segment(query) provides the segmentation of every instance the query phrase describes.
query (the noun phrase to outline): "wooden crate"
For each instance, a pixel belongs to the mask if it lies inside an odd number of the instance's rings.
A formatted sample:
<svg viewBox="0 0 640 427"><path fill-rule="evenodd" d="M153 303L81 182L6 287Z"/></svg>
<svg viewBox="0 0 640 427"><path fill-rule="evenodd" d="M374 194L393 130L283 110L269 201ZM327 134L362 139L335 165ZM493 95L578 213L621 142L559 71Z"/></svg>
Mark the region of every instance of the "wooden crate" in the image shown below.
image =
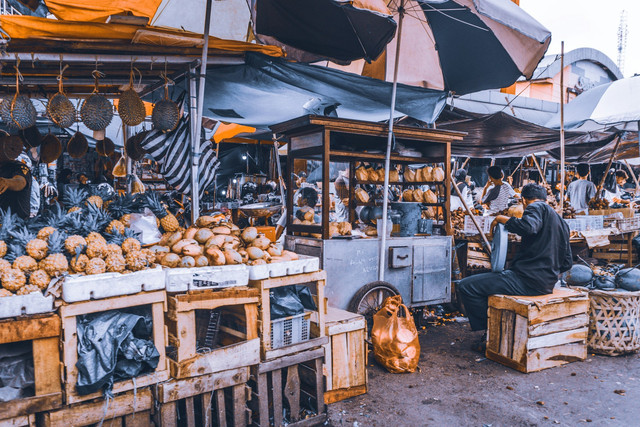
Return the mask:
<svg viewBox="0 0 640 427"><path fill-rule="evenodd" d="M257 289L245 287L235 287L219 290L203 290L168 297L168 308L166 319L169 336L169 345L176 347L175 355L168 359L171 376L178 379L218 372L257 364L260 360L260 343L257 324L259 293ZM221 326L219 333L223 346L204 353L198 353L196 343L197 331L196 310L214 310L221 309L223 320L226 316L233 317L242 327Z"/></svg>
<svg viewBox="0 0 640 427"><path fill-rule="evenodd" d="M575 361L586 359L587 353L586 343L588 330L588 315L589 301L586 293L565 289L555 289L552 294L539 296L514 296L496 295L489 297L487 349L486 354L488 358L525 373L538 371Z"/></svg>
<svg viewBox="0 0 640 427"><path fill-rule="evenodd" d="M15 417L3 419L0 420L0 427L36 427L36 417L34 413L30 415L26 415Z"/></svg>
<svg viewBox="0 0 640 427"><path fill-rule="evenodd" d="M154 372L138 376L134 380L127 380L115 382L111 393L116 394L165 381L169 378L169 371L165 354L166 347L164 314L166 303L166 291L154 291L93 301L89 301L60 305L59 312L62 322L63 336L62 347L64 370L64 380L65 402L69 404L80 402L102 397L102 392L97 392L85 395L79 395L75 390L78 374L76 364L78 357L77 316L93 313L150 305L153 322L153 341L160 355L158 366Z"/></svg>
<svg viewBox="0 0 640 427"><path fill-rule="evenodd" d="M35 416L38 427L80 427L97 425L127 427L148 427L153 426L152 415L154 404L153 394L148 387L119 394L108 401L104 399L94 399L93 401L70 405L54 411L39 413Z"/></svg>
<svg viewBox="0 0 640 427"><path fill-rule="evenodd" d="M249 367L244 367L180 380L174 379L158 385L155 391L156 399L159 403L155 414L156 426L162 427L185 426L189 427L202 426L213 426L224 427L228 426L241 427L246 426L252 415L247 407L247 400L251 398L251 391L247 384L249 377Z"/></svg>
<svg viewBox="0 0 640 427"><path fill-rule="evenodd" d="M55 314L41 314L0 320L0 344L8 344L27 341L31 342L33 357L35 392L34 396L0 403L0 425L26 425L30 415L42 411L54 409L62 406L63 395L62 390L59 341L60 343L61 325L60 317ZM15 424L8 424L12 419Z"/></svg>
<svg viewBox="0 0 640 427"><path fill-rule="evenodd" d="M296 427L322 425L327 419L326 406L324 400L324 389L323 360L325 355L324 346L262 363L251 368L251 382L253 396L250 402L253 424L262 427L274 426L279 427L284 425ZM288 420L283 415L286 411Z"/></svg>
<svg viewBox="0 0 640 427"><path fill-rule="evenodd" d="M326 272L321 270L316 272L258 280L249 280L249 286L256 288L260 291L259 328L259 333L261 341L261 355L264 360L270 360L328 344L328 339L325 335L326 302L324 295L324 289L326 278ZM270 289L291 285L310 285L313 294L315 290L314 297L318 310L311 313L311 326L310 339L303 342L279 348L273 349L271 343Z"/></svg>
<svg viewBox="0 0 640 427"><path fill-rule="evenodd" d="M325 403L329 404L367 393L367 368L366 321L364 317L360 315L328 306L326 321L326 333L330 341L325 347L326 391L324 395Z"/></svg>
<svg viewBox="0 0 640 427"><path fill-rule="evenodd" d="M625 264L629 267L637 265L640 261L638 255L634 250L631 242L637 233L633 232L622 235L609 237L610 245L592 250L592 257L598 259L611 263L618 264Z"/></svg>

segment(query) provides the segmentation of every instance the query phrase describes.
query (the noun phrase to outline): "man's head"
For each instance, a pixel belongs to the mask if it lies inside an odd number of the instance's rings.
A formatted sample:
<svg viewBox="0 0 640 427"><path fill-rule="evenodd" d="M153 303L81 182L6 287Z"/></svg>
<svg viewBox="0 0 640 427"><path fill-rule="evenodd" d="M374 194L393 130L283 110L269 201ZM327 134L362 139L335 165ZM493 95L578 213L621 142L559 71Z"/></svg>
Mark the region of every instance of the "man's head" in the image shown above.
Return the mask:
<svg viewBox="0 0 640 427"><path fill-rule="evenodd" d="M495 185L500 185L504 176L503 172L501 168L497 166L490 166L487 171L490 181Z"/></svg>
<svg viewBox="0 0 640 427"><path fill-rule="evenodd" d="M546 201L547 195L547 190L543 187L539 185L534 183L526 184L522 189L521 194L523 201L523 205L525 208L530 204L536 201Z"/></svg>
<svg viewBox="0 0 640 427"><path fill-rule="evenodd" d="M460 169L455 172L455 179L458 183L463 182L465 182L467 177L467 171L464 169Z"/></svg>
<svg viewBox="0 0 640 427"><path fill-rule="evenodd" d="M622 170L618 170L615 174L617 184L622 186L623 185L627 182L628 178L628 176L626 172Z"/></svg>
<svg viewBox="0 0 640 427"><path fill-rule="evenodd" d="M317 205L318 199L318 194L316 190L310 187L305 187L301 189L300 196L298 200L298 207L308 206L313 208Z"/></svg>
<svg viewBox="0 0 640 427"><path fill-rule="evenodd" d="M588 164L578 164L576 168L577 173L579 177L584 178L585 178L588 176L590 169Z"/></svg>

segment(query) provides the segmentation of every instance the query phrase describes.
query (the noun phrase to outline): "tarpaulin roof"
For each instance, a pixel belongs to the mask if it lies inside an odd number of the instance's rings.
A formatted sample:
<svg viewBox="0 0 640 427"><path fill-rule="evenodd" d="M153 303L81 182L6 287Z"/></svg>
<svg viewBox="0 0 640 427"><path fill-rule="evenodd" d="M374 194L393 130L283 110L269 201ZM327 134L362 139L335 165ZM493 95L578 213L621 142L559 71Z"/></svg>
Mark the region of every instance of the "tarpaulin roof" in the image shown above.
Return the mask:
<svg viewBox="0 0 640 427"><path fill-rule="evenodd" d="M640 157L638 138L636 132L612 132L608 133L599 133L607 136L600 141L578 143L574 145L565 147L565 157L568 162L596 164L608 162L614 152L616 144L617 136L620 135L621 139L620 143L615 153L614 160L632 159ZM559 148L554 150L548 151L548 154L555 159L560 159Z"/></svg>
<svg viewBox="0 0 640 427"><path fill-rule="evenodd" d="M337 117L373 121L388 119L392 84L378 80L326 68L291 62L248 52L243 65L212 67L207 70L204 105L204 116L227 122L232 122L262 128L307 114L322 114L330 111L337 105ZM398 84L396 111L398 116L407 115L429 123L433 123L445 105L446 93L439 91L409 86Z"/></svg>
<svg viewBox="0 0 640 427"><path fill-rule="evenodd" d="M152 17L155 13L162 0L93 0L89 1L85 0L44 0L50 12L60 20L75 21L82 21L105 22L109 16L119 14L131 14L137 16L148 17Z"/></svg>
<svg viewBox="0 0 640 427"><path fill-rule="evenodd" d="M92 22L72 22L28 16L10 15L0 15L0 27L13 39L27 39L80 40L84 41L91 40L123 41L158 46L174 45L178 43L187 43L193 45L201 42L202 36L195 33L171 30L162 28L136 25ZM253 51L272 56L283 56L282 50L274 46L267 46L230 40L226 40L210 37L209 48L227 51L238 52Z"/></svg>
<svg viewBox="0 0 640 427"><path fill-rule="evenodd" d="M454 111L446 111L440 118L439 129L468 132L462 141L453 141L452 146L452 154L458 156L503 158L508 157L518 157L548 151L552 152L560 146L560 132L519 119L502 112L486 115L465 112L456 108ZM599 133L565 132L565 144L569 153L575 157L583 156L590 151L607 145L614 137L615 133Z"/></svg>

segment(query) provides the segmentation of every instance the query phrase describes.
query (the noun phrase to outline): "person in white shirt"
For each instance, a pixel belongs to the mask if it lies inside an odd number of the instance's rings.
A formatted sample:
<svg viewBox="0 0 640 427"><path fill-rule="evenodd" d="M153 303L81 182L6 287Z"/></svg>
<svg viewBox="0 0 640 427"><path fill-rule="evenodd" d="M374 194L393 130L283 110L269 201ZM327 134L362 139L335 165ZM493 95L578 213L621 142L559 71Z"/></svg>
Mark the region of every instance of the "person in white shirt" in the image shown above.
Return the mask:
<svg viewBox="0 0 640 427"><path fill-rule="evenodd" d="M496 166L492 166L488 168L489 179L483 190L481 198L482 199L482 203L488 207L487 212L490 215L495 214L508 208L510 198L516 196L516 193L510 185L503 181L504 175L500 167Z"/></svg>
<svg viewBox="0 0 640 427"><path fill-rule="evenodd" d="M469 209L473 209L474 205L471 189L467 181L467 172L463 169L458 169L455 174L455 178L456 184L461 194L464 201ZM457 194L453 188L451 194L451 200L450 207L451 211L459 209L465 209L460 198Z"/></svg>
<svg viewBox="0 0 640 427"><path fill-rule="evenodd" d="M621 198L625 193L623 186L627 182L628 176L626 172L622 170L615 171L615 185L611 186L614 188L605 189L605 198L609 203L610 207L615 204L627 205L633 208L634 203L629 200L623 199Z"/></svg>

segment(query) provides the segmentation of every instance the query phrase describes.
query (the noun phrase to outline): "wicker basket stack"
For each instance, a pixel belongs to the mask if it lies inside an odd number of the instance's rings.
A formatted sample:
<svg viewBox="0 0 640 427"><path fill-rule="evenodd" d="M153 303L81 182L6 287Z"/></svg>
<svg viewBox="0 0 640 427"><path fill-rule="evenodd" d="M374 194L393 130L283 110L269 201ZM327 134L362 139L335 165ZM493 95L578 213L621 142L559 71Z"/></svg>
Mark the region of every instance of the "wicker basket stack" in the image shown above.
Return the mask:
<svg viewBox="0 0 640 427"><path fill-rule="evenodd" d="M589 312L590 321L589 326L588 344L589 350L595 353L613 356L637 352L640 348L640 292L589 290L590 303Z"/></svg>

